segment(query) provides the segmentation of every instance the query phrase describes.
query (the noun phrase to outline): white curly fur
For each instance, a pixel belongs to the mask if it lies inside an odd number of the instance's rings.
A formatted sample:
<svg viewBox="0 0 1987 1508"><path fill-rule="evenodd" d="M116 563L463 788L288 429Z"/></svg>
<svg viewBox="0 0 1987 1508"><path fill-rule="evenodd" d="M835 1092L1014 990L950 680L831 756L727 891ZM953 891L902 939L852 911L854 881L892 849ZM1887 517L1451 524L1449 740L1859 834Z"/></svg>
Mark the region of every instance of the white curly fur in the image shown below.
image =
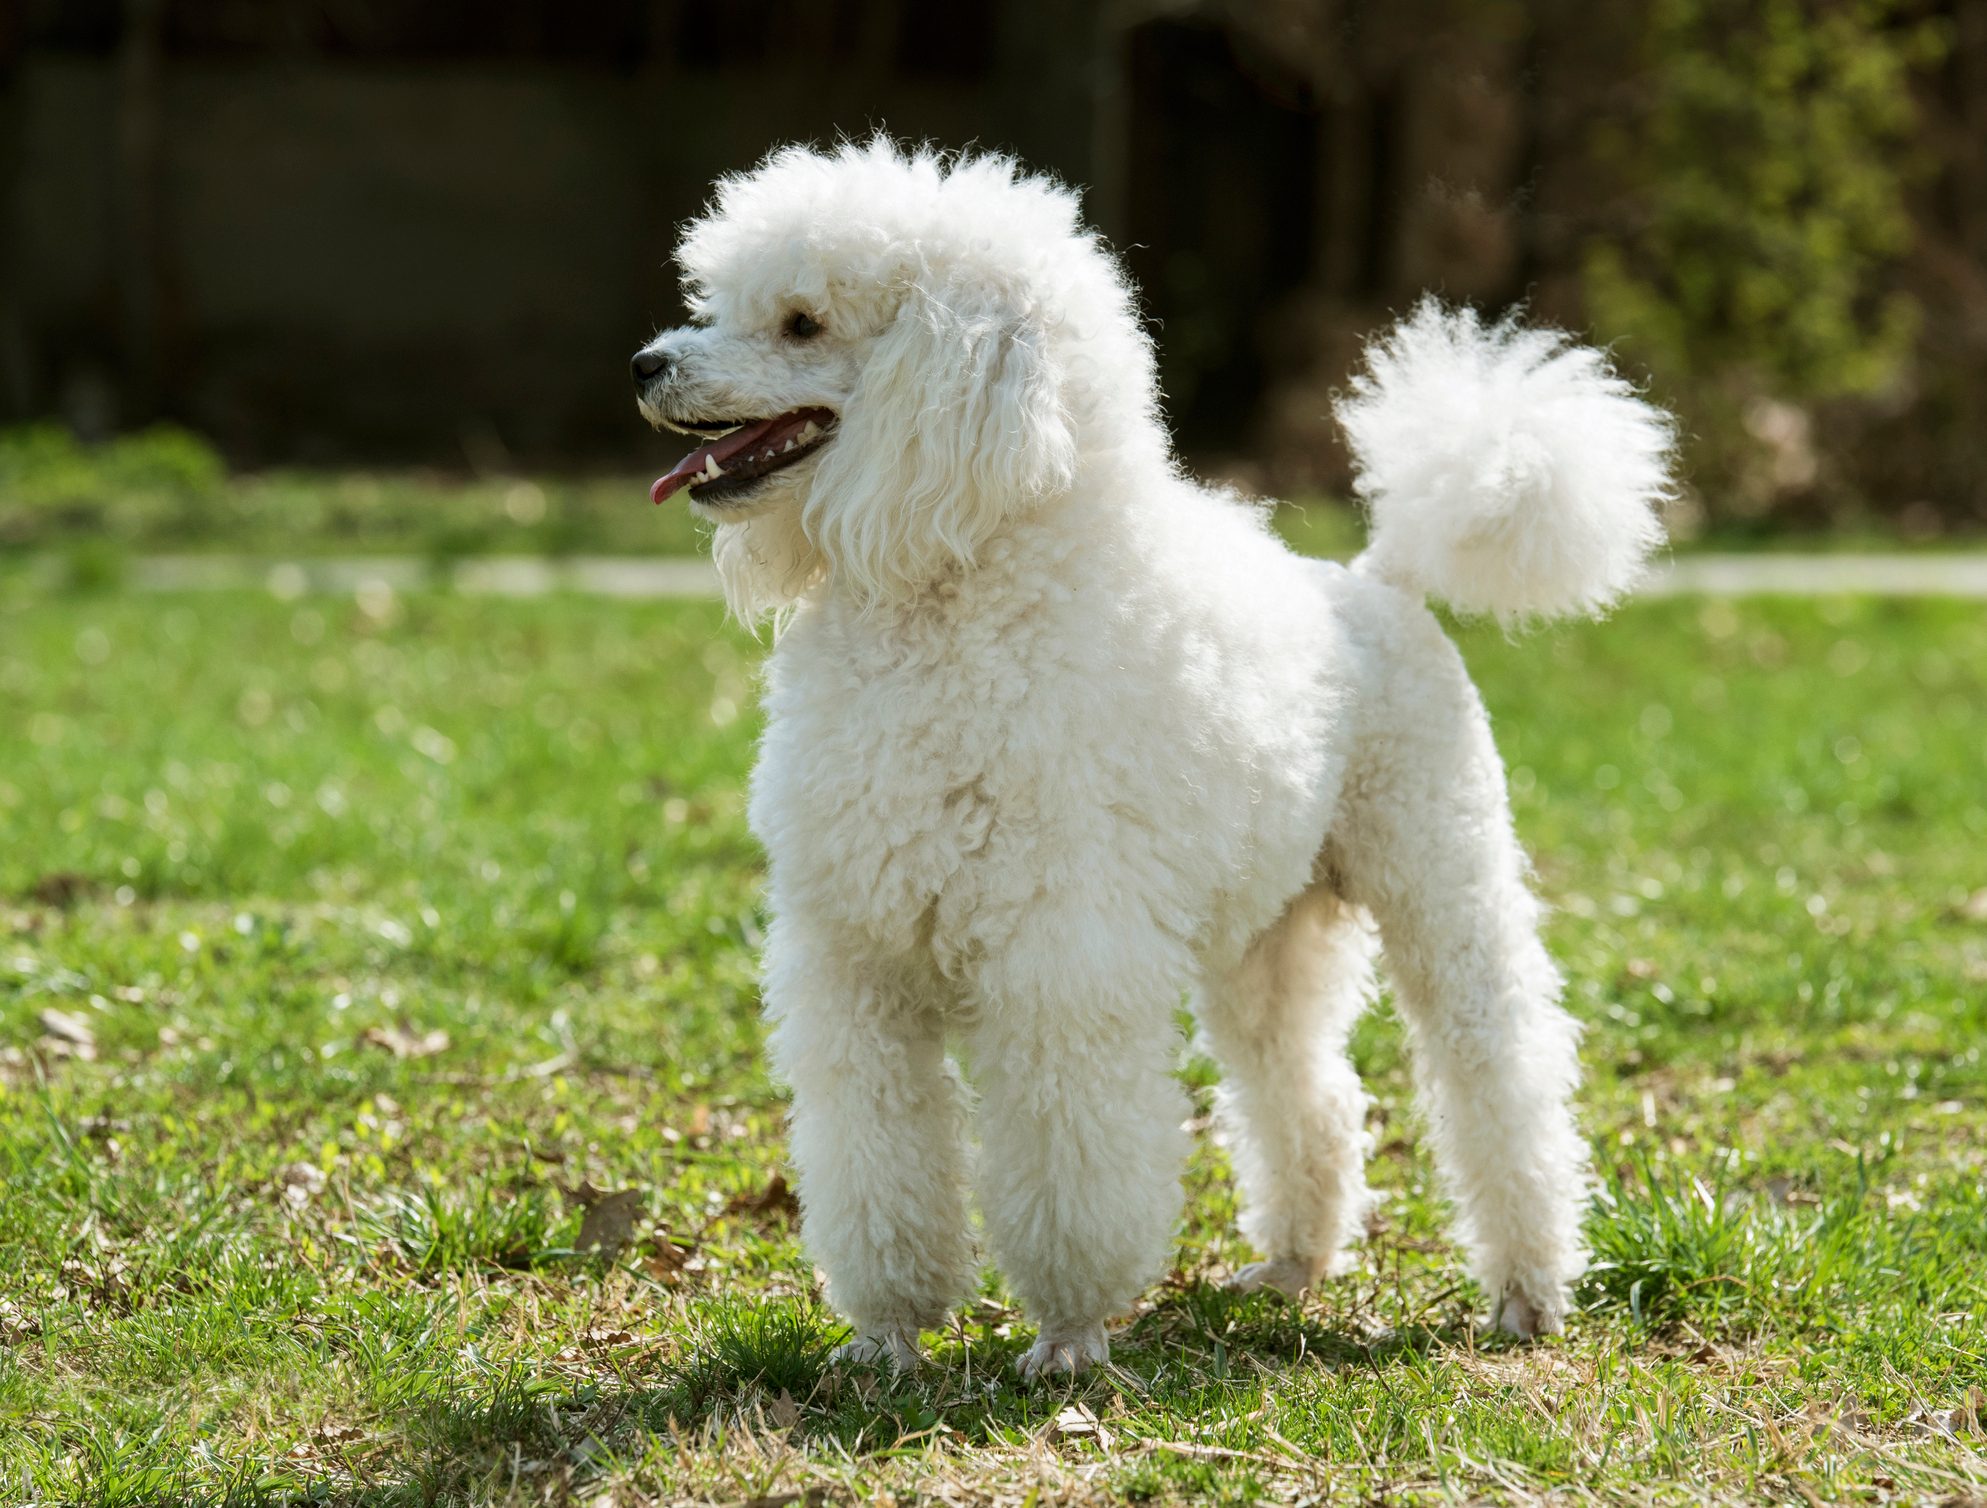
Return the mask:
<svg viewBox="0 0 1987 1508"><path fill-rule="evenodd" d="M764 990L774 1062L793 1088L792 1141L808 1246L856 1332L850 1355L903 1362L975 1281L970 1195L1011 1284L1042 1329L1023 1372L1072 1370L1107 1355L1106 1327L1168 1263L1186 1141L1173 1009L1185 985L1225 1077L1219 1109L1245 1192L1244 1229L1265 1257L1237 1280L1299 1288L1336 1269L1363 1225L1364 1098L1345 1049L1383 951L1470 1266L1509 1329L1556 1328L1581 1265L1586 1155L1571 1114L1577 1033L1545 949L1484 708L1420 590L1505 613L1601 603L1647 548L1646 500L1659 488L1653 421L1623 422L1625 395L1594 361L1553 342L1424 312L1376 356L1374 379L1351 402L1380 532L1366 570L1296 558L1249 507L1180 476L1159 420L1152 355L1117 263L1080 224L1074 195L999 158L948 158L874 142L825 153L790 148L721 187L680 251L699 322L655 339L674 365L641 394L651 419L773 414L818 404L840 416L831 440L738 503L690 503L719 524L715 551L735 612L789 616L770 661L749 818L771 857ZM1538 499L1492 589L1474 590L1461 537ZM1503 384L1494 419L1462 423L1479 379ZM803 344L780 333L797 306L824 328ZM1592 447L1613 435L1631 456L1609 467ZM1458 492L1455 477L1525 478Z"/></svg>
<svg viewBox="0 0 1987 1508"><path fill-rule="evenodd" d="M1507 625L1575 614L1598 615L1631 588L1664 535L1657 511L1670 494L1671 425L1666 415L1641 400L1593 348L1574 345L1561 332L1523 327L1510 320L1486 327L1472 310L1446 311L1432 298L1368 350L1367 367L1335 409L1358 463L1357 491L1368 507L1372 539L1366 558L1373 573L1470 615L1491 615Z"/></svg>

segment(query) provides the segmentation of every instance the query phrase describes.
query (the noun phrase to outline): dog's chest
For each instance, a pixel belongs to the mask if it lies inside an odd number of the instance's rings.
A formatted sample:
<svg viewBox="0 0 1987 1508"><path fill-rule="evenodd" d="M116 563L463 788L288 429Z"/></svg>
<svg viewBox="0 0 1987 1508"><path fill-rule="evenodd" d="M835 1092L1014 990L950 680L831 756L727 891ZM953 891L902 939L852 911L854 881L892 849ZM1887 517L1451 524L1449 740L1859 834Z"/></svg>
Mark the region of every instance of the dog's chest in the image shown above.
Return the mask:
<svg viewBox="0 0 1987 1508"><path fill-rule="evenodd" d="M1032 675L1011 650L983 639L870 643L824 632L812 641L784 642L769 673L766 729L753 779L750 821L772 860L776 906L803 908L819 921L860 932L888 952L958 948L958 919L977 912L990 886L988 856L997 820L1015 814L1017 724Z"/></svg>

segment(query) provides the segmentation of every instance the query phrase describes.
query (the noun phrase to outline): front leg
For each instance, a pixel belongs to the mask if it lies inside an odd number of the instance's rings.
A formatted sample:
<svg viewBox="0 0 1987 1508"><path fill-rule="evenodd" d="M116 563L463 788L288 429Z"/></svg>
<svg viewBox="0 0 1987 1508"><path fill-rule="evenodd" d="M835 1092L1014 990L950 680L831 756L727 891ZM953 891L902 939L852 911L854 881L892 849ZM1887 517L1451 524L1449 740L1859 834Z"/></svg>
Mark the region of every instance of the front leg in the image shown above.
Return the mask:
<svg viewBox="0 0 1987 1508"><path fill-rule="evenodd" d="M916 1364L919 1332L942 1323L949 1308L971 1290L975 1269L966 1205L965 1096L955 1067L944 1058L938 1011L898 984L881 982L822 938L776 923L767 948L766 987L773 1065L793 1088L789 1154L797 1172L804 1244L827 1278L827 1298L856 1328L837 1359L886 1361L900 1370Z"/></svg>
<svg viewBox="0 0 1987 1508"><path fill-rule="evenodd" d="M1165 1272L1181 1193L1189 1101L1171 1074L1177 1036L1171 1008L1178 989L1164 968L1113 969L1145 939L1121 931L1108 949L1083 948L1084 928L1073 927L1073 948L1029 950L987 973L970 1048L979 1093L980 1195L990 1240L1008 1280L1039 1327L1039 1339L1018 1365L1024 1379L1077 1371L1109 1357L1106 1320L1130 1307L1140 1291ZM1167 956L1157 939L1146 961Z"/></svg>

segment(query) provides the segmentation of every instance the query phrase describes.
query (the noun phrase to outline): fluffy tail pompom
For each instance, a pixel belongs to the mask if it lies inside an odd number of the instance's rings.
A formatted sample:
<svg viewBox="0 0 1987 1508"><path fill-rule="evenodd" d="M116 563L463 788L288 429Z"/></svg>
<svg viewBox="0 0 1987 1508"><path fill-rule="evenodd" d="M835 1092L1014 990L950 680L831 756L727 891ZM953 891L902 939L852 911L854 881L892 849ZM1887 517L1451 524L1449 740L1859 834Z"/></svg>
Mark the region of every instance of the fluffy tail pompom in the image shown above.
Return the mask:
<svg viewBox="0 0 1987 1508"><path fill-rule="evenodd" d="M1491 615L1508 627L1554 617L1601 614L1633 586L1665 534L1657 511L1671 492L1672 422L1664 412L1639 399L1598 350L1574 344L1562 332L1522 328L1510 319L1486 327L1472 310L1447 311L1432 297L1367 350L1367 366L1335 408L1357 462L1356 489L1368 511L1371 538L1362 568L1418 595L1436 597L1463 615Z"/></svg>

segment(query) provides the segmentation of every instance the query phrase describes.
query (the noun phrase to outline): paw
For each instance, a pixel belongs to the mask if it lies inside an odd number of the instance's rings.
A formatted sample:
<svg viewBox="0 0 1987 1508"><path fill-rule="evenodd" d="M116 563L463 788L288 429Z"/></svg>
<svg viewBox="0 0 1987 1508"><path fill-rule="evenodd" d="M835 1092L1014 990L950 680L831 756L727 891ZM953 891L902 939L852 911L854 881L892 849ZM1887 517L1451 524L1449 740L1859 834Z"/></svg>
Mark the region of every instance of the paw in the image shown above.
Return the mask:
<svg viewBox="0 0 1987 1508"><path fill-rule="evenodd" d="M1492 1318L1495 1329L1521 1339L1531 1339L1540 1335L1560 1333L1563 1328L1563 1316L1560 1305L1541 1306L1519 1290L1509 1289L1493 1312Z"/></svg>
<svg viewBox="0 0 1987 1508"><path fill-rule="evenodd" d="M1294 1300L1315 1286L1326 1273L1328 1264L1324 1259L1289 1258L1251 1263L1231 1273L1221 1286L1230 1292L1247 1293L1269 1288Z"/></svg>
<svg viewBox="0 0 1987 1508"><path fill-rule="evenodd" d="M1023 1382L1032 1383L1060 1374L1073 1377L1094 1363L1103 1363L1109 1358L1109 1342L1103 1325L1099 1323L1091 1326L1042 1332L1032 1347L1017 1363L1017 1370Z"/></svg>
<svg viewBox="0 0 1987 1508"><path fill-rule="evenodd" d="M923 1358L915 1332L902 1327L886 1327L857 1335L849 1341L837 1347L830 1357L831 1364L886 1365L893 1371L900 1374L916 1370Z"/></svg>

